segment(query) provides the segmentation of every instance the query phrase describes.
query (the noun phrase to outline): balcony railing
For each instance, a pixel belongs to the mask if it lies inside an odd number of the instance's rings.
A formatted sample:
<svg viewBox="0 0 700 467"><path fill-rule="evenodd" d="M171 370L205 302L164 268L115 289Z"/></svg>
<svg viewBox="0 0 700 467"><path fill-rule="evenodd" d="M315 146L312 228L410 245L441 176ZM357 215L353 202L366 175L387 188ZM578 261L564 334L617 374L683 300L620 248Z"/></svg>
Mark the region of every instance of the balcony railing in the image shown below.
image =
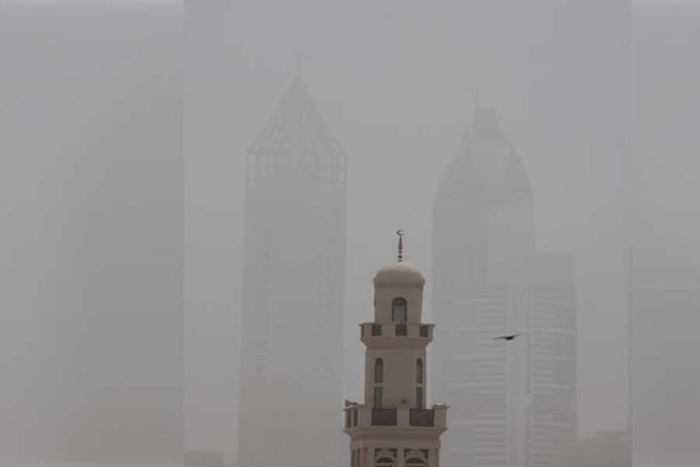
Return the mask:
<svg viewBox="0 0 700 467"><path fill-rule="evenodd" d="M443 405L436 405L431 408L421 409L410 409L409 407L391 408L374 408L370 406L361 404L357 404L345 408L346 417L345 424L345 430L366 429L373 427L410 427L418 429L423 428L437 429L441 431L445 430L447 421L446 416L447 406Z"/></svg>
<svg viewBox="0 0 700 467"><path fill-rule="evenodd" d="M373 408L372 411L372 422L371 422L373 426L397 426L397 408Z"/></svg>
<svg viewBox="0 0 700 467"><path fill-rule="evenodd" d="M430 427L434 426L434 411L430 409L411 409L409 413L409 426L426 427Z"/></svg>
<svg viewBox="0 0 700 467"><path fill-rule="evenodd" d="M408 323L364 323L359 326L361 326L361 337L363 340L378 337L386 338L387 337L408 337L432 340L432 324Z"/></svg>

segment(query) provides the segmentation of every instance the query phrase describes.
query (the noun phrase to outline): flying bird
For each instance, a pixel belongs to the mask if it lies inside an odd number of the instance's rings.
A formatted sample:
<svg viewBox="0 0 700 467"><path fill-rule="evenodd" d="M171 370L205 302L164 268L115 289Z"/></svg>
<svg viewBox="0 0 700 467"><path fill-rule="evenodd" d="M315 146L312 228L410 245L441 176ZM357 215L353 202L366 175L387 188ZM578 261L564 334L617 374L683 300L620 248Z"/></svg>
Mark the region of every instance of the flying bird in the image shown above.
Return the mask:
<svg viewBox="0 0 700 467"><path fill-rule="evenodd" d="M526 334L524 333L517 333L519 334L508 335L494 338L494 340L500 340L511 341L515 339L517 337Z"/></svg>

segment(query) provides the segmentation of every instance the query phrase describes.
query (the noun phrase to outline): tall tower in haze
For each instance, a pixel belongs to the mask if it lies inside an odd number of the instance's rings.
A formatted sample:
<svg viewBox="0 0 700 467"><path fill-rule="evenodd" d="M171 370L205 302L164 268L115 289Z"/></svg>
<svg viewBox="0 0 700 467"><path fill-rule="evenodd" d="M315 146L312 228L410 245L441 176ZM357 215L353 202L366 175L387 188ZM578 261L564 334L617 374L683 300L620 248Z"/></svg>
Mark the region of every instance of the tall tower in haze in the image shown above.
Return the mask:
<svg viewBox="0 0 700 467"><path fill-rule="evenodd" d="M249 150L246 163L245 258L242 322L242 347L238 461L239 467L267 467L285 465L311 467L326 467L337 464L341 434L331 428L341 423L337 405L342 396L343 323L346 214L346 154L332 135L315 104L301 75L297 74L269 122Z"/></svg>
<svg viewBox="0 0 700 467"><path fill-rule="evenodd" d="M345 414L345 432L351 437L351 467L440 467L440 437L446 428L447 406L438 404L426 409L427 383L426 349L432 340L433 325L421 322L424 278L419 269L413 264L402 261L402 241L400 238L398 261L383 265L374 277L374 322L360 324L361 338L366 347L364 404L346 401Z"/></svg>
<svg viewBox="0 0 700 467"><path fill-rule="evenodd" d="M471 135L466 135L457 154L440 182L434 202L433 221L433 265L434 269L433 310L441 326L433 356L433 375L436 395L451 402L452 409L448 434L445 439L445 466L450 467L531 467L559 465L568 447L575 439L575 297L573 283L573 260L568 257L537 253L535 245L533 192L525 169L516 151L503 134L494 109L477 107ZM512 342L494 340L496 336L521 332L527 333Z"/></svg>

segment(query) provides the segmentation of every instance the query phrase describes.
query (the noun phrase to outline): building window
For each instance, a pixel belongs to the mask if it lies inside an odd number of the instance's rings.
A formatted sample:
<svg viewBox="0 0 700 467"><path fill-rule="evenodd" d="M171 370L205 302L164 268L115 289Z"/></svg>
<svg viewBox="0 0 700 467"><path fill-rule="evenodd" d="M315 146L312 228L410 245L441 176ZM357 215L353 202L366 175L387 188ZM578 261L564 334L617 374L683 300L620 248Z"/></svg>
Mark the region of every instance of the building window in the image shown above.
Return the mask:
<svg viewBox="0 0 700 467"><path fill-rule="evenodd" d="M381 408L382 406L383 392L383 388L380 386L374 388L374 402L373 406L376 408Z"/></svg>
<svg viewBox="0 0 700 467"><path fill-rule="evenodd" d="M421 384L423 384L423 372L424 372L422 359L417 359L416 364L416 383Z"/></svg>
<svg viewBox="0 0 700 467"><path fill-rule="evenodd" d="M423 459L415 458L409 458L404 464L408 467L421 467L425 466L425 462Z"/></svg>
<svg viewBox="0 0 700 467"><path fill-rule="evenodd" d="M397 324L405 324L407 321L407 304L405 298L394 298L392 302L392 321Z"/></svg>
<svg viewBox="0 0 700 467"><path fill-rule="evenodd" d="M383 383L383 359L379 358L375 360L375 365L374 382L377 383Z"/></svg>
<svg viewBox="0 0 700 467"><path fill-rule="evenodd" d="M423 388L421 387L417 387L416 390L416 408L418 409L422 409L424 408L423 397Z"/></svg>

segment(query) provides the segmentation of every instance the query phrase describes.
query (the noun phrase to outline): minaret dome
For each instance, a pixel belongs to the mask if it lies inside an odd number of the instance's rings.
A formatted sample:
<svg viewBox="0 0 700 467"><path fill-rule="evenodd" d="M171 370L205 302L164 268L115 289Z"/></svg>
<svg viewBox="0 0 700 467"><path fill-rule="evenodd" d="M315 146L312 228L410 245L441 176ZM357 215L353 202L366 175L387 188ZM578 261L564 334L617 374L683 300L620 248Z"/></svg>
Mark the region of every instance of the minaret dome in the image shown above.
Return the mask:
<svg viewBox="0 0 700 467"><path fill-rule="evenodd" d="M399 236L397 261L384 264L376 273L373 280L375 291L374 295L375 321L381 323L406 324L407 323L416 324L421 322L421 313L425 280L423 274L415 264L403 261L403 230L399 229L396 234Z"/></svg>
<svg viewBox="0 0 700 467"><path fill-rule="evenodd" d="M423 274L414 263L399 261L384 264L376 273L373 280L375 287L400 287L423 288L425 281Z"/></svg>

